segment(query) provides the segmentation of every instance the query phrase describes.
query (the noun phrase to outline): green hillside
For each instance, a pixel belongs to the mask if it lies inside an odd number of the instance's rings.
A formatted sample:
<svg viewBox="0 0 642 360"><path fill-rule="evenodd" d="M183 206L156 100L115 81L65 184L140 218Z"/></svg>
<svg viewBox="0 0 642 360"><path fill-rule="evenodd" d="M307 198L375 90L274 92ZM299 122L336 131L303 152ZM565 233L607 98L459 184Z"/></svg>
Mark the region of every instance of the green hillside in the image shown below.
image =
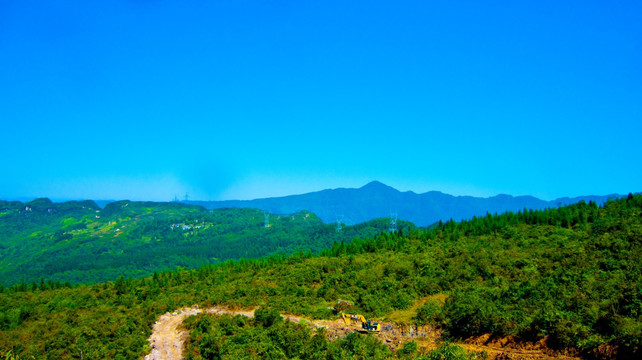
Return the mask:
<svg viewBox="0 0 642 360"><path fill-rule="evenodd" d="M0 295L0 351L12 350L24 358L69 359L140 359L149 349L147 342L153 323L165 312L196 304L202 307L219 304L247 307L260 306L278 311L328 319L338 317L330 310L340 298L353 303L353 310L371 317L394 321L400 310L409 313L408 321L442 328L444 339L456 340L479 334L510 335L522 340L544 340L549 348L576 351L585 358L639 358L642 337L642 195L631 195L624 199L608 202L602 207L583 203L558 209L489 216L461 223L447 222L430 231L414 230L400 234L382 234L370 239L335 244L318 256L303 253L205 266L197 270L165 272L140 280L122 279L107 283L67 287L50 284L5 288ZM411 347L392 353L365 335L351 335L335 345L324 344L320 337L316 344L305 339L314 335L312 330L278 323L238 322L220 330L212 321L238 321L221 319L209 321L197 316L186 325L193 330L188 350L192 359L219 358L223 345L232 339L258 351L253 355L284 359L297 359L334 358L371 358L444 358L434 354L421 354ZM316 349L320 351L302 351L299 345ZM233 353L238 348L226 348Z"/></svg>
<svg viewBox="0 0 642 360"><path fill-rule="evenodd" d="M155 272L181 267L194 268L230 259L251 258L304 251L317 252L328 247L335 241L350 241L356 237L373 237L388 227L387 221L383 219L353 226L344 226L339 233L334 225L324 223L313 214L305 211L289 215L270 215L268 228L264 226L264 214L258 210L246 209L221 209L209 211L199 206L191 206L183 204L121 201L108 204L101 210L93 201L53 203L47 199L38 199L27 203L0 201L0 284L6 286L22 283L49 281L93 283L114 280L120 276L139 278L151 275ZM402 226L413 226L407 222Z"/></svg>

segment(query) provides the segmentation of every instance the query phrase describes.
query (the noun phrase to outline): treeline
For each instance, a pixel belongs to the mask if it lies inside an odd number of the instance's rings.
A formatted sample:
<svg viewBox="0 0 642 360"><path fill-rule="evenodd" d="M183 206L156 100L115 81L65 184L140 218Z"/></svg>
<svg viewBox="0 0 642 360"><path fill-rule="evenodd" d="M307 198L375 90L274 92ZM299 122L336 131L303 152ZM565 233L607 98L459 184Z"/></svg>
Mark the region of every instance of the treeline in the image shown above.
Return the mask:
<svg viewBox="0 0 642 360"><path fill-rule="evenodd" d="M416 324L432 324L442 328L445 337L453 340L486 333L529 340L545 339L549 347L561 349L574 348L587 358L639 358L642 337L642 195L631 196L599 206L583 204L531 213L492 215L462 223L446 222L430 230L409 229L348 242L338 241L320 256L302 250L291 255L279 254L268 258L227 261L193 270L157 272L145 279L121 278L115 282L58 288L42 285L4 288L0 296L0 348L27 357L59 359L102 358L136 359L149 350L146 342L153 323L164 312L190 305L269 306L278 311L320 318L337 317L330 309L340 298L353 304L353 310L375 319L385 319L396 310L410 309L421 300L425 302L413 317ZM437 297L445 298L445 302L433 301Z"/></svg>
<svg viewBox="0 0 642 360"><path fill-rule="evenodd" d="M477 236L501 233L503 237L510 237L516 234L508 228L519 224L532 225L547 225L571 229L579 226L585 228L587 224L591 224L590 230L593 234L602 233L613 230L606 225L607 221L612 221L614 216L618 218L630 214L612 213L613 209L604 212L595 202L581 202L564 207L539 210L525 209L516 213L508 212L500 215L487 213L484 217L474 217L469 220L462 220L458 222L451 220L445 222L441 221L428 228L433 231L424 231L422 236L420 230L409 228L414 233L408 233L409 237L422 237L430 239L447 234L450 240L456 240L461 236ZM327 256L337 256L345 254L355 254L374 251L382 249L399 250L404 248L405 239L403 229L393 234L382 233L373 240L366 240L358 239L349 244L335 242L330 249L322 253ZM634 206L638 206L639 196L629 195L626 201ZM608 206L612 207L615 202L611 202Z"/></svg>

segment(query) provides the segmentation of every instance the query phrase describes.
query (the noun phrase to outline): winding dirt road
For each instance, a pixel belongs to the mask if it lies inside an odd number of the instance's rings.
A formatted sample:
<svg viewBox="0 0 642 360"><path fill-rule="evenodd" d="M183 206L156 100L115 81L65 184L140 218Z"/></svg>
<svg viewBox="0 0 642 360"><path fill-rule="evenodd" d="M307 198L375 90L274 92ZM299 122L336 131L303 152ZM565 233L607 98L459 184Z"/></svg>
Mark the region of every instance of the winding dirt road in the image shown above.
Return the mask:
<svg viewBox="0 0 642 360"><path fill-rule="evenodd" d="M148 360L183 360L182 352L184 343L189 335L180 325L186 317L201 313L216 314L242 315L248 317L254 317L254 310L232 310L220 306L202 309L195 306L191 308L182 308L172 313L162 315L153 327L151 336L148 340L152 351L143 359ZM492 341L482 338L478 338L472 341L457 344L469 351L486 352L490 359L519 359L523 360L540 359L556 359L579 360L578 357L550 353L546 348L538 345L521 344L503 340ZM380 333L372 334L385 344L392 350L398 349L405 343L413 340L417 341L420 346L429 350L437 347L441 336L440 332L429 327L416 327L392 324L386 324ZM297 323L304 321L314 328L325 327L330 341L337 339L355 331L352 327L346 326L341 319L333 320L312 320L293 315L281 315L284 319Z"/></svg>
<svg viewBox="0 0 642 360"><path fill-rule="evenodd" d="M186 317L201 313L214 314L220 314L241 315L249 317L254 317L254 310L246 311L233 311L223 307L215 307L204 309L200 309L196 306L189 308L182 308L172 313L166 313L159 318L155 323L153 327L151 336L148 340L152 349L151 353L145 356L144 360L178 360L183 359L182 352L184 343L189 334L184 330L180 326Z"/></svg>

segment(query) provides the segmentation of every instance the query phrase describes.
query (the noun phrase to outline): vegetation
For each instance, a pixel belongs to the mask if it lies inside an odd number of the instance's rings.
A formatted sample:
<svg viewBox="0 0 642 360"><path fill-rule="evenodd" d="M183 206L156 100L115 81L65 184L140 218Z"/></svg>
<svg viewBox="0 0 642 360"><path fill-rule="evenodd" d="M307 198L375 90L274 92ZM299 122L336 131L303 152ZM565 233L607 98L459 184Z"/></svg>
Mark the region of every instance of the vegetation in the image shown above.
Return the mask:
<svg viewBox="0 0 642 360"><path fill-rule="evenodd" d="M393 355L384 344L373 338L353 333L338 341L329 343L323 329L317 331L312 335L310 329L304 325L282 320L277 311L268 309L258 309L254 319L248 319L242 316L223 316L217 317L201 315L186 319L187 326L191 331L191 335L186 347L186 360L219 359L303 359L349 359L353 358L374 359L388 359Z"/></svg>
<svg viewBox="0 0 642 360"><path fill-rule="evenodd" d="M190 206L178 203L158 203L121 201L108 204L101 210L93 201L53 203L45 198L26 203L0 201L0 285L30 284L35 283L40 287L42 282L91 283L114 280L120 276L138 278L152 275L155 271L172 270L177 267L194 268L231 259L251 258L304 251L317 252L328 247L335 241L349 241L356 237L373 237L389 225L382 219L353 226L343 226L342 232L337 232L335 226L324 223L312 213L305 212L289 215L270 215L270 227L265 227L263 212L250 209L222 209L210 211L198 206ZM403 223L407 228L411 223Z"/></svg>
<svg viewBox="0 0 642 360"><path fill-rule="evenodd" d="M268 306L276 311L306 315L315 318L336 318L330 309L339 298L354 303L354 309L370 318L383 318L395 311L410 309L423 298L425 302L417 308L413 321L443 327L445 337L455 340L478 334L512 335L520 339L536 340L546 337L548 345L555 348L575 348L587 357L639 358L642 337L642 195L631 196L601 205L581 203L558 209L491 215L458 223L449 221L429 230L412 229L392 234L383 233L371 238L336 243L318 255L305 252L252 260L228 261L191 270L164 271L143 279L120 278L115 282L67 287L54 284L18 285L2 289L0 296L0 350L11 351L23 358L70 359L93 358L138 359L149 350L146 342L154 322L161 313L192 305ZM239 336L238 342L252 339L254 349L293 358L298 346L323 348L322 344L311 344L316 334L297 325L279 321L268 312L254 320L192 318L188 324L192 330L189 352L193 358L206 357L204 353ZM380 346L365 338L347 338L320 351L324 355L350 347L378 353ZM414 354L411 344L405 351L391 356L437 359L464 356L456 348L445 345L432 354ZM200 322L221 321L231 323L231 333L220 338L221 326ZM347 350L339 356L352 357Z"/></svg>
<svg viewBox="0 0 642 360"><path fill-rule="evenodd" d="M13 354L11 350L5 353L1 352L0 353L0 359L5 360L21 360L21 358L20 357ZM33 359L33 357L30 358Z"/></svg>
<svg viewBox="0 0 642 360"><path fill-rule="evenodd" d="M440 359L457 360L469 360L482 358L479 354L467 354L463 348L452 344L445 344L423 356L419 354L416 342L409 342L394 354L386 346L374 338L354 332L333 342L329 342L324 327L313 331L304 325L283 320L275 309L261 308L255 312L255 318L251 319L238 315L233 317L228 315L219 316L199 315L188 318L184 324L191 334L186 344L186 360L207 360L218 359L222 360L245 359L291 359L310 360L367 359L380 360L394 358L424 360Z"/></svg>

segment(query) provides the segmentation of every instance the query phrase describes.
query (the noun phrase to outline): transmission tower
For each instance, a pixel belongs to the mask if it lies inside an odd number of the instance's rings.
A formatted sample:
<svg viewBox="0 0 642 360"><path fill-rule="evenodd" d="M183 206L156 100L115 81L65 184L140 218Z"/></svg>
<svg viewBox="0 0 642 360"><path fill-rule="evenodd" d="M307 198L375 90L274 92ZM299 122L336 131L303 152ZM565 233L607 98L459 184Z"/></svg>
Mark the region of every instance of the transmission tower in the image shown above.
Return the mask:
<svg viewBox="0 0 642 360"><path fill-rule="evenodd" d="M397 214L395 213L391 213L390 220L389 231L390 233L394 233L397 232Z"/></svg>
<svg viewBox="0 0 642 360"><path fill-rule="evenodd" d="M337 216L337 225L336 230L337 232L341 232L342 230L342 223L341 225L343 218L343 216L340 216L342 217Z"/></svg>
<svg viewBox="0 0 642 360"><path fill-rule="evenodd" d="M187 202L189 200L189 196L187 192L184 197L184 201Z"/></svg>
<svg viewBox="0 0 642 360"><path fill-rule="evenodd" d="M265 211L264 212L264 219L265 217L264 223L264 227L267 228L270 226L269 223L269 212Z"/></svg>

